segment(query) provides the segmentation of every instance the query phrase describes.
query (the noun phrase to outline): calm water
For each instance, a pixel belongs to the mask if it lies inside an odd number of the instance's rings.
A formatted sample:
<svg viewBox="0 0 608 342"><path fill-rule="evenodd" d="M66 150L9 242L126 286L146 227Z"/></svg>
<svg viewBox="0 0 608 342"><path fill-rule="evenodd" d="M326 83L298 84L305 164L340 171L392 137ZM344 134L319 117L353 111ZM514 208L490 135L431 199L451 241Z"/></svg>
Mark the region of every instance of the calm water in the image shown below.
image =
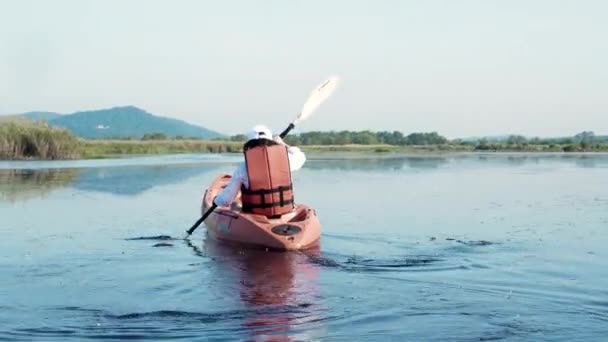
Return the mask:
<svg viewBox="0 0 608 342"><path fill-rule="evenodd" d="M205 229L202 225L190 241L137 239L162 235L178 237L198 218L201 192L219 172L231 172L237 157L188 155L97 161L55 162L0 162L0 340L106 340L110 339L257 340L397 341L564 340L607 341L608 329L608 155L493 155L489 154L376 158L313 158L295 175L296 200L315 206L324 227L320 249L302 253L272 253L231 248L205 241Z"/></svg>

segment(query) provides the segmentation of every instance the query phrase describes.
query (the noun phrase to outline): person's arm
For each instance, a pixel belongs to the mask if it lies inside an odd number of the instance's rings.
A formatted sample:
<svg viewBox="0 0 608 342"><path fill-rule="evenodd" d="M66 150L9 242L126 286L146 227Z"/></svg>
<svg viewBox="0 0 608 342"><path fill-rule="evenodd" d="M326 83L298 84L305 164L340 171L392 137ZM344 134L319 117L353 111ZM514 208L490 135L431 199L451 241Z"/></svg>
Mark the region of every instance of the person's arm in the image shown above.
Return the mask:
<svg viewBox="0 0 608 342"><path fill-rule="evenodd" d="M304 164L306 160L305 154L297 147L288 145L278 136L274 137L274 141L287 147L289 160L290 164L290 168L292 172L300 169Z"/></svg>
<svg viewBox="0 0 608 342"><path fill-rule="evenodd" d="M237 169L234 172L230 181L227 185L215 198L213 202L219 206L229 206L232 202L240 190L243 183L244 177L246 173L245 164L241 163Z"/></svg>

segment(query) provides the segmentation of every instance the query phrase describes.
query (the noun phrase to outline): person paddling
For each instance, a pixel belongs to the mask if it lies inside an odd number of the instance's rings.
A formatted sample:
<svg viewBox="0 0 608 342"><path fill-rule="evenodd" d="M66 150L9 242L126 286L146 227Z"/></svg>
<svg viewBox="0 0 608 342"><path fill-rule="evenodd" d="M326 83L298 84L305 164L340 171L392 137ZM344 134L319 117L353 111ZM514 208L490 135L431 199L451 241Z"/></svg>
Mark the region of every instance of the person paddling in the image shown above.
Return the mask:
<svg viewBox="0 0 608 342"><path fill-rule="evenodd" d="M273 217L277 217L290 212L295 208L291 173L300 169L306 161L306 156L298 147L290 146L284 143L280 136L273 137L270 129L264 125L256 125L247 134L248 141L243 146L245 161L239 165L233 173L231 180L223 191L214 198L214 204L218 206L231 206L234 202L240 189L241 194L242 211Z"/></svg>
<svg viewBox="0 0 608 342"><path fill-rule="evenodd" d="M298 115L279 136L273 139L270 129L261 125L254 127L248 134L248 140L244 147L246 161L235 170L231 181L222 192L214 200L212 205L185 233L183 238L187 239L214 210L219 205L232 205L240 187L244 204L243 209L269 216L275 216L294 209L293 192L291 181L291 172L300 169L306 161L306 157L299 148L286 145L282 140L296 125L309 118L319 105L327 99L336 89L338 82L338 78L334 76L326 80L314 89Z"/></svg>

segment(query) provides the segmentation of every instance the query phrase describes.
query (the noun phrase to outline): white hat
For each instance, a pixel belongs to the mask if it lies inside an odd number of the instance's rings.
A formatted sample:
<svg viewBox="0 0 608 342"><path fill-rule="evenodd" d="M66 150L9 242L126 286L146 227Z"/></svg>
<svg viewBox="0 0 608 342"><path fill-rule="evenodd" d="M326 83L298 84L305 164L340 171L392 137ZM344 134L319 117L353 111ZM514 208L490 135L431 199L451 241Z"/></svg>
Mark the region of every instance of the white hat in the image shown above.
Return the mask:
<svg viewBox="0 0 608 342"><path fill-rule="evenodd" d="M248 132L247 136L248 140L257 139L265 139L272 140L272 133L270 129L267 126L263 125L256 125Z"/></svg>

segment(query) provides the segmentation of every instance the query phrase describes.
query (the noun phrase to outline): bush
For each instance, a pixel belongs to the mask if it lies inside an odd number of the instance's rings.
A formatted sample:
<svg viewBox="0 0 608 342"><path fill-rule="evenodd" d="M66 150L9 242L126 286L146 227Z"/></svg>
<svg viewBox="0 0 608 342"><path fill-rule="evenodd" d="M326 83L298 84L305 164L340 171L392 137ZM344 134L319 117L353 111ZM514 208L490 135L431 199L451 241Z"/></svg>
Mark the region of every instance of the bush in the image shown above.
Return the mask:
<svg viewBox="0 0 608 342"><path fill-rule="evenodd" d="M167 135L166 135L163 133L156 132L154 133L148 133L144 134L141 140L167 140Z"/></svg>

